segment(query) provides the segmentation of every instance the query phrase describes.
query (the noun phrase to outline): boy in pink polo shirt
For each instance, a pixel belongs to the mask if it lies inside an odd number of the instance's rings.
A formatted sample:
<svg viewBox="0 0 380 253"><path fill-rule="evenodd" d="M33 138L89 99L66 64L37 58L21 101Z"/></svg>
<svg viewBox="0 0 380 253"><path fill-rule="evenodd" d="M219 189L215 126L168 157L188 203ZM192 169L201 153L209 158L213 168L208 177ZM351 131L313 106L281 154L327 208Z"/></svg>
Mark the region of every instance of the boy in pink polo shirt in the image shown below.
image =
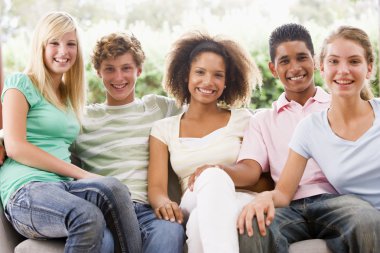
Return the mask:
<svg viewBox="0 0 380 253"><path fill-rule="evenodd" d="M288 146L294 130L299 121L311 113L323 110L329 106L330 96L322 88L315 87L313 76L315 67L313 58L314 52L312 41L309 33L303 26L296 24L286 24L279 27L272 32L269 43L271 60L269 67L274 77L279 78L284 87L285 92L273 104L272 109L264 109L253 116L245 134L237 164L232 168L224 167L225 171L230 175L236 186L243 186L255 184L263 172L270 172L273 180L277 182L287 159ZM290 243L314 238L327 239L327 245L332 252L348 252L352 245L353 241L366 241L361 237L360 226L361 220L366 218L360 216L360 208L369 208L368 203L353 196L339 196L329 183L316 163L310 158L295 196L289 207L277 208L275 219L266 231L259 231L253 210L248 203L241 213L238 222L240 237L240 252L288 252ZM354 205L356 211L351 211Z"/></svg>

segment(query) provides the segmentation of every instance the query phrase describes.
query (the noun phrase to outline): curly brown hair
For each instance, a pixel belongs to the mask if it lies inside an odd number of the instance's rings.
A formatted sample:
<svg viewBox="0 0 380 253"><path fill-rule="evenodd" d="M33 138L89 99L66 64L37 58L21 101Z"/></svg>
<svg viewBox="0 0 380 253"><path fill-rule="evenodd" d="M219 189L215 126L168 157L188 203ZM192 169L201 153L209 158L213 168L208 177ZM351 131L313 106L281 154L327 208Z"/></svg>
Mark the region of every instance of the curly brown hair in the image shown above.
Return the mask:
<svg viewBox="0 0 380 253"><path fill-rule="evenodd" d="M261 85L262 79L261 74L257 66L248 53L236 42L220 35L213 37L206 33L198 31L192 31L185 34L174 43L167 57L163 81L162 83L165 90L176 99L178 104L181 105L189 103L191 95L188 89L188 83L190 68L191 64L200 53L207 52L213 52L223 57L226 67L226 87L218 101L230 107L238 107L244 104L248 104L251 96L252 89L256 88L257 85Z"/></svg>
<svg viewBox="0 0 380 253"><path fill-rule="evenodd" d="M141 67L145 59L145 54L142 49L140 41L132 34L131 35L124 33L112 33L104 36L99 39L96 44L94 48L93 53L91 57L92 63L95 69L99 71L102 62L106 59L115 58L124 54L128 52L132 54L134 60L137 66L137 67Z"/></svg>

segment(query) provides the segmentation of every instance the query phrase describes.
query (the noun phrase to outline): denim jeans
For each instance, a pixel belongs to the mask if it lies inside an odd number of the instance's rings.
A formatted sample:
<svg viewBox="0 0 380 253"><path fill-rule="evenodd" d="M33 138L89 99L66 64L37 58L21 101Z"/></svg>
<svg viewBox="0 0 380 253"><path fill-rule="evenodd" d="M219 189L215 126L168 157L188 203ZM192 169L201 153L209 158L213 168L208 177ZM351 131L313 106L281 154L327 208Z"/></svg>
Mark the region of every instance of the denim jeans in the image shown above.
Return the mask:
<svg viewBox="0 0 380 253"><path fill-rule="evenodd" d="M41 239L66 237L65 252L107 252L112 250L112 237L115 243L115 251L137 253L142 251L141 236L138 226L138 222L127 187L117 180L111 177L96 179L87 179L75 181L49 182L32 182L23 186L11 197L6 206L6 215L17 231L27 238ZM112 236L108 235L107 226L112 233ZM111 246L102 246L103 242ZM111 247L111 249L105 249L105 247Z"/></svg>
<svg viewBox="0 0 380 253"><path fill-rule="evenodd" d="M183 253L183 249L185 241L185 235L184 228L181 224L174 222L163 220L158 219L150 205L134 202L135 210L140 227L144 253L156 253L160 252L171 253Z"/></svg>
<svg viewBox="0 0 380 253"><path fill-rule="evenodd" d="M290 244L296 242L309 239L324 239L328 247L332 252L373 253L380 252L380 212L365 201L351 195L324 194L298 200L292 201L289 207L280 208L276 208L275 218L271 225L267 228L267 235L264 237L259 234L256 221L253 221L254 234L251 238L245 234L239 237L241 252L253 252L257 253L264 252L288 252Z"/></svg>

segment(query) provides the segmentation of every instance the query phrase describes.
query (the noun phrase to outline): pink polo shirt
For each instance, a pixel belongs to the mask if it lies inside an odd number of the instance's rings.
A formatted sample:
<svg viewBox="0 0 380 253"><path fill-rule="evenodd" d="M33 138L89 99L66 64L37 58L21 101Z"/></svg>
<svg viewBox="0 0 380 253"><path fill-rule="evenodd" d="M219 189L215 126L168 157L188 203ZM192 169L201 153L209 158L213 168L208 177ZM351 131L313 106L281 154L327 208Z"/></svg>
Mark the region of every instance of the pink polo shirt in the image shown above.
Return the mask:
<svg viewBox="0 0 380 253"><path fill-rule="evenodd" d="M287 100L284 93L273 104L271 109L264 109L255 114L250 121L248 129L246 129L238 160L250 159L255 160L261 165L263 173L270 171L273 180L277 183L287 159L289 149L288 145L297 124L301 120L311 113L321 111L327 108L330 102L330 95L321 88L317 86L317 91L314 97L309 98L303 107L296 102ZM325 193L336 193L335 189L329 183L317 164L313 159L309 159L303 176L293 200Z"/></svg>

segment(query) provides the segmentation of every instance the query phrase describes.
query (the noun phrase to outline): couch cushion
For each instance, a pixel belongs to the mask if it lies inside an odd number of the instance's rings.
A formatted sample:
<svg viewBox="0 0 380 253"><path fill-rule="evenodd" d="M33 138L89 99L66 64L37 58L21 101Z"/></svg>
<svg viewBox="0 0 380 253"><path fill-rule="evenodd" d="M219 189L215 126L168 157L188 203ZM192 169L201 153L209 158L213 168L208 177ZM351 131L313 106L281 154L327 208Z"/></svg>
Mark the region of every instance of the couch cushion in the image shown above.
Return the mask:
<svg viewBox="0 0 380 253"><path fill-rule="evenodd" d="M40 241L31 239L28 239L19 244L15 249L14 253L40 253L44 252L55 253L63 253L64 251L64 247L65 243L64 240L55 239L53 240Z"/></svg>
<svg viewBox="0 0 380 253"><path fill-rule="evenodd" d="M327 247L326 242L323 240L317 239L313 239L311 240L307 240L298 242L291 244L289 249L289 253L331 253L331 252Z"/></svg>
<svg viewBox="0 0 380 253"><path fill-rule="evenodd" d="M24 239L23 237L14 230L12 226L6 218L4 214L2 206L0 202L0 249L1 253L13 253L14 251L14 247L20 242Z"/></svg>

